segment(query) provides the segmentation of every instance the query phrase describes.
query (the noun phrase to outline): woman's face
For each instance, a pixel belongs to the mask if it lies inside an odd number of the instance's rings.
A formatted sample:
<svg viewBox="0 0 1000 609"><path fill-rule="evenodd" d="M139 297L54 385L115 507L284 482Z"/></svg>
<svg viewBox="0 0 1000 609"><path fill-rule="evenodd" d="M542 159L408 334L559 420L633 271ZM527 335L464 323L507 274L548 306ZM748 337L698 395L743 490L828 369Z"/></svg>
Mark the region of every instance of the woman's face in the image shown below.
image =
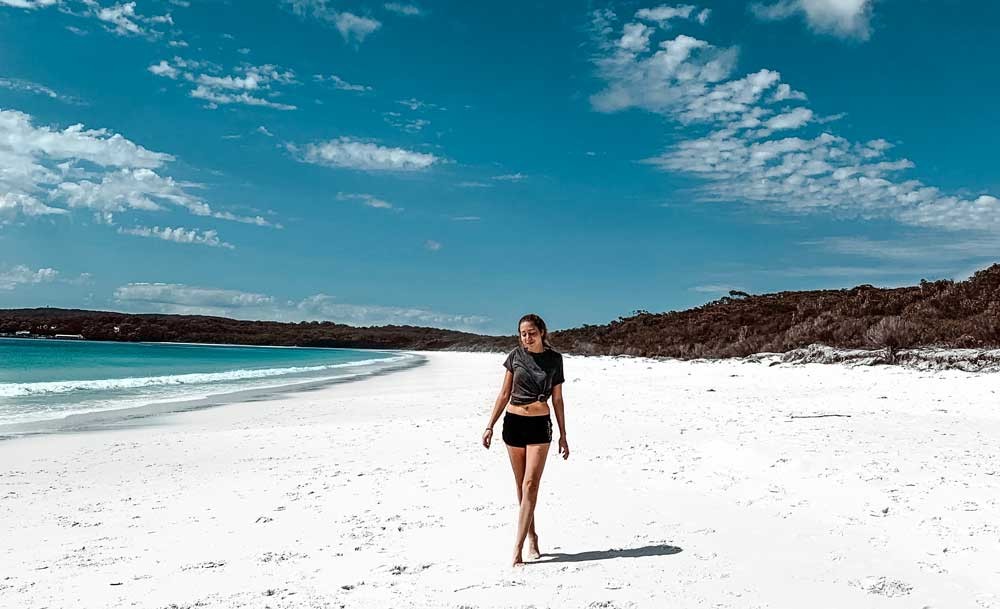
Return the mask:
<svg viewBox="0 0 1000 609"><path fill-rule="evenodd" d="M530 350L536 350L542 346L542 334L534 324L528 320L520 324L519 331L521 341L523 346Z"/></svg>

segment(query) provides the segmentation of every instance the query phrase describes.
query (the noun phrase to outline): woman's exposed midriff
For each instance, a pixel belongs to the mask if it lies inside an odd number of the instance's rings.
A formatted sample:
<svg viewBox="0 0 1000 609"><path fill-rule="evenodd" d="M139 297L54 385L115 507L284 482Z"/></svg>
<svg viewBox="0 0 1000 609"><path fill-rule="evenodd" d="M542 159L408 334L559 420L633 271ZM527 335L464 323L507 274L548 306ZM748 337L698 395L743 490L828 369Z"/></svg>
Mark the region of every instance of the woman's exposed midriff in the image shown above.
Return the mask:
<svg viewBox="0 0 1000 609"><path fill-rule="evenodd" d="M547 402L536 401L528 404L520 405L508 404L506 408L507 412L524 416L542 416L550 414L549 406Z"/></svg>

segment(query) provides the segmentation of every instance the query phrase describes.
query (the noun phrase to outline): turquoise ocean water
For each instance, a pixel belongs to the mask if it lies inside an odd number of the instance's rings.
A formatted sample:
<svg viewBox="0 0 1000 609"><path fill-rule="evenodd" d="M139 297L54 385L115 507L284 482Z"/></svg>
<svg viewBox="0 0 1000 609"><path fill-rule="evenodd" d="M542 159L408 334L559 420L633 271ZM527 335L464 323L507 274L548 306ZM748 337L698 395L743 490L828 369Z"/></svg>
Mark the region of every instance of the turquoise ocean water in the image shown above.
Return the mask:
<svg viewBox="0 0 1000 609"><path fill-rule="evenodd" d="M233 392L357 378L415 364L419 356L389 351L202 345L155 343L118 343L40 339L0 339L0 428L57 420L88 413L106 412L148 405L201 399Z"/></svg>

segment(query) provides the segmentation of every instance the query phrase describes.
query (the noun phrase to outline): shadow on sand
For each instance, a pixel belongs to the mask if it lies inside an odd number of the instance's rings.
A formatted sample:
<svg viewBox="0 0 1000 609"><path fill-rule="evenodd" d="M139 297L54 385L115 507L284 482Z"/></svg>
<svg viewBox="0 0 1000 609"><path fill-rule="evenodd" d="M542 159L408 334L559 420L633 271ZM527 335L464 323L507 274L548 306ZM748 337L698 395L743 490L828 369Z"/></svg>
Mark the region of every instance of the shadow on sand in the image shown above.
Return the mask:
<svg viewBox="0 0 1000 609"><path fill-rule="evenodd" d="M539 559L524 564L534 564L564 562L575 562L601 560L619 558L633 558L672 555L682 552L682 548L674 546L661 544L629 549L612 549L604 551L589 551L572 554L558 553L543 553Z"/></svg>

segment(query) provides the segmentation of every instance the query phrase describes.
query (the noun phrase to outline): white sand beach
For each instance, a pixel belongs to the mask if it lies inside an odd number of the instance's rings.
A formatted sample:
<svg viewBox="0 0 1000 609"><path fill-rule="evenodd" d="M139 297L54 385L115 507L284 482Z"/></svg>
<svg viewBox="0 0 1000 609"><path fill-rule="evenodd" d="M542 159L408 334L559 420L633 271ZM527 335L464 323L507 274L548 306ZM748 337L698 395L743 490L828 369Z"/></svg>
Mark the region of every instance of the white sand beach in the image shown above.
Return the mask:
<svg viewBox="0 0 1000 609"><path fill-rule="evenodd" d="M502 354L423 353L430 361L417 368L285 397L160 416L130 428L28 437L0 442L0 605L13 608L374 607L467 607L1000 608L1000 375L815 364L796 366L746 362L661 362L643 359L567 356L565 395L571 458L565 462L552 451L542 480L536 516L543 558L516 569L509 566L516 514L514 479L499 434L488 452L479 440L502 377Z"/></svg>

